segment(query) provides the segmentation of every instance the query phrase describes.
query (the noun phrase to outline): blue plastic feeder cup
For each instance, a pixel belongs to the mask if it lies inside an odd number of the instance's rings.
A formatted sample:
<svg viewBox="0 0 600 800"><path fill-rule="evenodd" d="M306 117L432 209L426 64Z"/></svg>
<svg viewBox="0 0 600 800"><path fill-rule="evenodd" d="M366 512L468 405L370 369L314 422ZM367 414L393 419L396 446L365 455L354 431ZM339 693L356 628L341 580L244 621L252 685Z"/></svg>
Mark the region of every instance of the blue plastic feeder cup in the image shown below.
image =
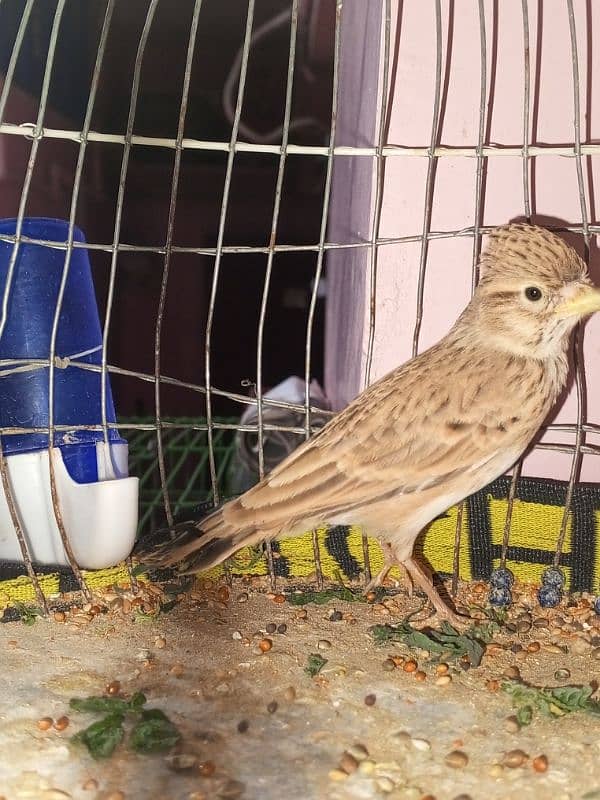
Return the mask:
<svg viewBox="0 0 600 800"><path fill-rule="evenodd" d="M8 295L7 318L0 340L0 358L4 362L0 369L0 427L5 428L49 428L49 366L21 363L30 359L49 360L52 330L66 257L66 249L21 241L18 246ZM102 334L87 249L75 246L72 251L58 324L53 378L54 386L54 424L74 428L55 431L53 444L60 448L65 465L71 477L79 483L94 482L107 475L99 475L96 443L104 440L103 431L79 430L80 425L98 425L102 423L101 373L78 366L74 362L100 366L102 358ZM29 239L67 243L69 227L67 221L42 218L24 218L20 235ZM1 434L5 456L48 449L48 433L20 433ZM115 477L126 476L126 445L114 428L107 430ZM0 240L0 293L4 298L14 243ZM110 423L117 421L109 381L106 375L106 420ZM16 220L0 220L0 235L16 234ZM75 227L72 235L76 243L86 242L83 233Z"/></svg>

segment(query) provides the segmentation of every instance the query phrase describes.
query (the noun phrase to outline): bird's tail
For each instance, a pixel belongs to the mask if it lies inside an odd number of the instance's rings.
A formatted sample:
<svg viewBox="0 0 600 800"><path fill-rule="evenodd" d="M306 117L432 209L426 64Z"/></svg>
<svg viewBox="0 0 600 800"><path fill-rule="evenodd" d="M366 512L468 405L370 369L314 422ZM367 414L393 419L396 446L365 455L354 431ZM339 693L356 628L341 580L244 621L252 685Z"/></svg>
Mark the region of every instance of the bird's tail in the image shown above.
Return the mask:
<svg viewBox="0 0 600 800"><path fill-rule="evenodd" d="M145 565L153 568L170 567L179 564L179 570L185 574L193 573L207 570L221 563L241 548L256 544L269 536L259 532L254 526L249 526L244 529L235 528L225 521L223 511L224 507L220 507L199 521L195 520L179 523L170 528L155 532L151 539L140 542L134 553L136 559Z"/></svg>

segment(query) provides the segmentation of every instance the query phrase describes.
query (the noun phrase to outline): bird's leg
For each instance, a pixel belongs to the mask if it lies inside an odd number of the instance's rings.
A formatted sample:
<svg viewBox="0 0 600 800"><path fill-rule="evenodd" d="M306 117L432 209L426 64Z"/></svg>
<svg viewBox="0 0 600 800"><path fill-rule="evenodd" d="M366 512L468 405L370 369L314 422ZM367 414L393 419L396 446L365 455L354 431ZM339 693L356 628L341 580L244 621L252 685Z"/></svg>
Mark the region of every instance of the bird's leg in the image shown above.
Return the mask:
<svg viewBox="0 0 600 800"><path fill-rule="evenodd" d="M454 625L461 625L468 621L469 618L458 614L449 607L440 595L434 585L431 575L412 557L404 560L403 564L415 585L421 589L426 595L434 607L439 617L448 621Z"/></svg>
<svg viewBox="0 0 600 800"><path fill-rule="evenodd" d="M384 557L384 565L382 569L367 585L364 590L364 595L382 585L391 569L396 566L401 568L404 572L407 578L408 588L408 595L412 598L413 588L413 581L410 573L403 563L395 556L392 546L388 543L382 542L381 546Z"/></svg>

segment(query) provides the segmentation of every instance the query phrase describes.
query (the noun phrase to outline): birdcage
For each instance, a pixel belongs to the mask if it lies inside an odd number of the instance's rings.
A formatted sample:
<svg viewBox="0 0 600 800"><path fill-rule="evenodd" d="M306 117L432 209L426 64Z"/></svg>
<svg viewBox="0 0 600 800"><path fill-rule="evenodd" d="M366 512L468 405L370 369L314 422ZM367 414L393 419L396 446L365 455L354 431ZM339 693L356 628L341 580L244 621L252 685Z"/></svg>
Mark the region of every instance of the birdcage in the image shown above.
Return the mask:
<svg viewBox="0 0 600 800"><path fill-rule="evenodd" d="M1 331L15 290L15 264L28 246L60 256L47 354L4 356L1 381L23 370L41 371L48 385L45 426L3 422L0 464L11 535L19 546L18 563L6 564L2 591L21 599L76 582L83 588L126 575L127 566L83 572L72 549L51 459L47 462L51 514L64 549L67 570L36 560L9 474L9 445L16 434L47 437L46 449L57 449L57 433L88 431L108 445L120 436L130 444L129 474L141 480L139 525L143 531L169 524L201 502L217 503L241 488L231 481L240 447L252 437L254 480L273 464L264 453L275 433L284 436L286 452L321 426L329 413L310 387L315 376L323 383L331 410L338 410L374 379L432 343L448 329L475 287L481 240L491 228L518 216L561 231L575 242L597 274L594 182L597 162L591 33L597 9L579 0L533 3L371 0L292 0L235 6L209 0L69 3L0 2L1 91L0 96L0 216L15 219L13 229L0 232L7 254ZM596 362L600 328L597 318L576 334L574 387L524 463L433 523L421 545L435 570L458 577L489 579L495 566L509 565L518 576L536 582L547 565L564 567L572 590L595 590L598 568L600 377ZM277 580L369 580L382 561L380 549L358 529L335 528L266 546L264 560L249 559L249 569ZM57 350L57 333L74 261L83 252L91 258L101 331L96 361L86 362L75 344L69 354ZM58 421L53 381L64 368L96 375L100 406L95 422ZM30 232L30 218L63 218L62 234L51 237ZM268 390L291 375L301 376L302 392L290 400ZM111 386L118 417L111 417Z"/></svg>

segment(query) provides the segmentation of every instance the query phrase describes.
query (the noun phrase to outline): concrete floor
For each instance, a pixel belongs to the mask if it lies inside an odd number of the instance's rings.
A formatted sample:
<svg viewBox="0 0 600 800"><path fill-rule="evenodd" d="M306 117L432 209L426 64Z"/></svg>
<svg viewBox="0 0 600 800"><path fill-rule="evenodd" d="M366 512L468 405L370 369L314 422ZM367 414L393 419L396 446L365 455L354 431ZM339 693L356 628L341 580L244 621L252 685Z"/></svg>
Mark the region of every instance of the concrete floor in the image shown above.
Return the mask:
<svg viewBox="0 0 600 800"><path fill-rule="evenodd" d="M376 646L368 630L373 624L397 620L420 601L399 595L384 605L340 602L296 607L273 598L256 579L253 585L236 581L230 590L197 592L168 613L146 620L119 597L109 613L69 615L60 621L39 619L29 627L18 621L0 626L3 675L0 691L0 796L8 800L27 798L46 800L208 800L213 798L253 800L355 800L366 798L461 800L499 800L503 798L569 800L600 798L600 718L577 713L556 720L540 718L519 731L510 730L511 700L493 684L509 666L518 666L525 681L555 685L557 669L569 669L569 683L588 683L600 677L594 645L595 619L583 608L531 614L549 618L548 626L523 633L499 633L480 667L466 671L451 665L449 685L436 685L436 663L402 645ZM122 746L107 761L95 761L69 737L96 718L69 710L69 698L100 694L111 681L119 681L123 696L143 690L150 705L164 710L178 726L183 738L172 755L135 755ZM369 756L348 778L338 768L343 752L359 744ZM385 661L389 655L417 659L425 680ZM312 678L304 671L311 653L320 653L328 662L318 676ZM38 729L40 717L57 718L70 717L65 731ZM528 756L519 767L501 766L507 752L519 748ZM467 754L466 766L450 767L444 759L454 749ZM539 774L532 767L533 757L545 754L549 769ZM268 623L288 625L285 633L264 634ZM273 643L264 654L257 644L268 637ZM531 605L526 591L516 614ZM343 613L339 622L328 619L334 609ZM176 771L186 760L194 766L188 771ZM579 621L579 631L571 634L568 624ZM366 695L375 695L373 705L365 704ZM526 646L535 640L540 650Z"/></svg>

